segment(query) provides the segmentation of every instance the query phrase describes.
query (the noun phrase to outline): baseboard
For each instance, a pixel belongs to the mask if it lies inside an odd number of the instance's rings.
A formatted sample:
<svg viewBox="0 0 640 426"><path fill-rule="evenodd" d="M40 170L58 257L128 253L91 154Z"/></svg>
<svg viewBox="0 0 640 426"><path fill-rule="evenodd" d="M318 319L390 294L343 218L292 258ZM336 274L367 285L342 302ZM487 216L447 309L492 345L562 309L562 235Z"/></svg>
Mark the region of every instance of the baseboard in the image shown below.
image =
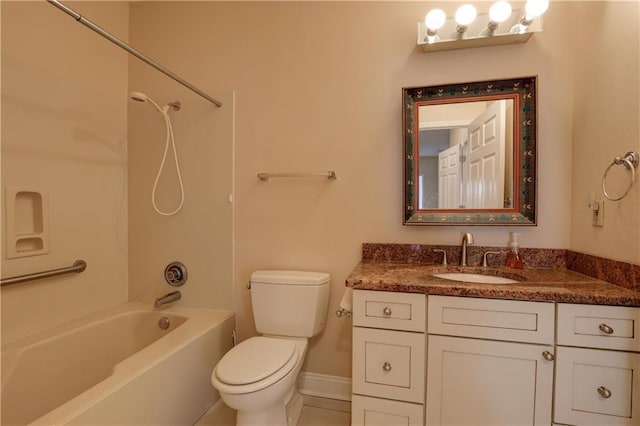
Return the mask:
<svg viewBox="0 0 640 426"><path fill-rule="evenodd" d="M298 378L298 389L301 394L311 396L347 401L351 401L351 379L346 377L326 375L322 374L306 372L300 372Z"/></svg>

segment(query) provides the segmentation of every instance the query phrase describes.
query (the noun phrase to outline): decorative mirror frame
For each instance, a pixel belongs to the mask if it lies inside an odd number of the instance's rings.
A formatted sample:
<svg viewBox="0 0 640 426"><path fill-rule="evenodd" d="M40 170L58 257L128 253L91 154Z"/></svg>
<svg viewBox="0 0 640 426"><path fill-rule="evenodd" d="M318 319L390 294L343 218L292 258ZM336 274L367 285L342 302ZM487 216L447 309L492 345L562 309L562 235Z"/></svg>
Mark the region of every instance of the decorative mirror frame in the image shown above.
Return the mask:
<svg viewBox="0 0 640 426"><path fill-rule="evenodd" d="M537 126L537 76L520 78L420 87L403 88L404 202L404 225L494 225L535 226L537 218L536 210ZM418 110L420 106L427 105L462 102L466 99L499 95L514 98L514 162L514 208L494 209L440 209L418 210L416 184L417 163L419 159L418 150L418 142L419 129Z"/></svg>

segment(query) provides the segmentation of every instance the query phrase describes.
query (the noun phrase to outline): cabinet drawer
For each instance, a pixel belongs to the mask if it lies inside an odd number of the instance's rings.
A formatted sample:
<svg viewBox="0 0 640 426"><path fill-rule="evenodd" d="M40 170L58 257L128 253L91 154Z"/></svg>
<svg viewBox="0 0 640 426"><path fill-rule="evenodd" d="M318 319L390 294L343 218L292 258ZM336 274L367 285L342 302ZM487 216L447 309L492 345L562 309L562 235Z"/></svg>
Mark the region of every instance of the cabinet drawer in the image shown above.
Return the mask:
<svg viewBox="0 0 640 426"><path fill-rule="evenodd" d="M352 426L422 426L424 423L424 406L416 404L355 395L352 396Z"/></svg>
<svg viewBox="0 0 640 426"><path fill-rule="evenodd" d="M590 305L558 304L558 344L563 345L588 347L635 351L640 351L640 308Z"/></svg>
<svg viewBox="0 0 640 426"><path fill-rule="evenodd" d="M577 425L637 426L640 422L640 354L579 348L557 347L555 410L554 421L558 423Z"/></svg>
<svg viewBox="0 0 640 426"><path fill-rule="evenodd" d="M554 344L554 324L555 312L554 303L504 300L441 296L428 296L428 333L509 341L549 344Z"/></svg>
<svg viewBox="0 0 640 426"><path fill-rule="evenodd" d="M426 332L426 298L423 294L360 290L355 290L353 296L353 326L359 326L422 332Z"/></svg>
<svg viewBox="0 0 640 426"><path fill-rule="evenodd" d="M353 393L414 402L424 403L425 363L425 335L420 333L403 332L353 327Z"/></svg>

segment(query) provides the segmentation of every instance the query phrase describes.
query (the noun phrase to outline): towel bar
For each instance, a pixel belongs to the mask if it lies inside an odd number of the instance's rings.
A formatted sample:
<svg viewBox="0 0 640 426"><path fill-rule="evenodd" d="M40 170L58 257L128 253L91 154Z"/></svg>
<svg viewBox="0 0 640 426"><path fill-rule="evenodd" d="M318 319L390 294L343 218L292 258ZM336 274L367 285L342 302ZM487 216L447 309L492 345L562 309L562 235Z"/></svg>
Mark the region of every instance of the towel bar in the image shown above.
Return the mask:
<svg viewBox="0 0 640 426"><path fill-rule="evenodd" d="M326 177L331 180L336 180L337 176L335 171L327 171L329 172L307 173L258 173L258 178L263 181L267 181L271 178L275 178L286 177L286 178L293 177Z"/></svg>

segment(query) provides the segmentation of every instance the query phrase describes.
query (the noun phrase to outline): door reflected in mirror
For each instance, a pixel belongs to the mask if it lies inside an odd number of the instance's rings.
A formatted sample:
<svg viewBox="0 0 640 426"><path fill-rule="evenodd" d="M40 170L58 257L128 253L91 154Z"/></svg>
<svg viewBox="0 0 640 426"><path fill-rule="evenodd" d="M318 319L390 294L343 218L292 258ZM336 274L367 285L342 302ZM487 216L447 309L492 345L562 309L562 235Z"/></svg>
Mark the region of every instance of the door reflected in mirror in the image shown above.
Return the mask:
<svg viewBox="0 0 640 426"><path fill-rule="evenodd" d="M536 77L523 78L408 88L403 88L404 200L404 225L536 225L536 162L537 124Z"/></svg>
<svg viewBox="0 0 640 426"><path fill-rule="evenodd" d="M418 210L433 209L490 209L511 208L513 201L513 154L513 99L500 99L492 101L482 100L451 104L440 104L420 106L418 113L419 120L418 151L419 157L417 173Z"/></svg>

